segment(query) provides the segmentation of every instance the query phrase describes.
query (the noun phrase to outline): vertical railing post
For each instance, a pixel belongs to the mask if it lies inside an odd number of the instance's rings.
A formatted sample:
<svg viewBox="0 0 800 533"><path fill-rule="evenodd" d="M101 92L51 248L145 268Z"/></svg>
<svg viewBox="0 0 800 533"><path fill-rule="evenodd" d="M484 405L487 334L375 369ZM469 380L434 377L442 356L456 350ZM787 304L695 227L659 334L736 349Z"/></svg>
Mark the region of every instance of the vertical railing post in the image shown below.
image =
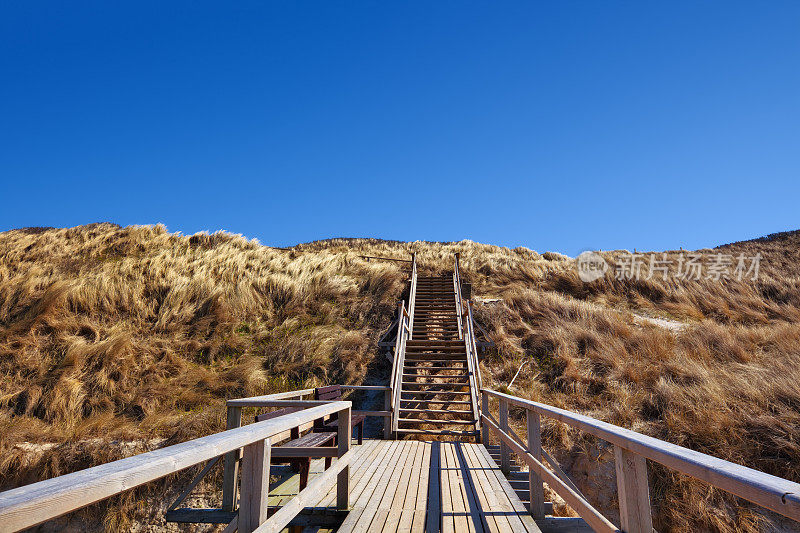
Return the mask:
<svg viewBox="0 0 800 533"><path fill-rule="evenodd" d="M652 533L653 529L651 513L646 460L647 459L631 451L615 445L614 452L621 524L621 528L627 533Z"/></svg>
<svg viewBox="0 0 800 533"><path fill-rule="evenodd" d="M510 474L510 449L501 436L500 444L501 471L506 474ZM504 398L500 397L499 400L499 425L501 430L508 433L508 401Z"/></svg>
<svg viewBox="0 0 800 533"><path fill-rule="evenodd" d="M481 390L481 415L485 414L488 415L489 411L489 396L485 391ZM485 446L489 444L489 430L488 425L481 424L481 443Z"/></svg>
<svg viewBox="0 0 800 533"><path fill-rule="evenodd" d="M529 468L529 480L530 512L534 519L542 519L545 517L543 484L542 480L536 472L531 468ZM539 461L542 462L541 431L540 417L538 413L526 408L527 427L528 452Z"/></svg>
<svg viewBox="0 0 800 533"><path fill-rule="evenodd" d="M241 494L238 519L238 532L243 533L251 533L267 520L268 509L269 473L271 454L271 446L268 438L254 443L244 447L242 462L242 475Z"/></svg>
<svg viewBox="0 0 800 533"><path fill-rule="evenodd" d="M383 419L384 427L384 431L383 435L385 440L389 440L391 437L391 416L384 416ZM391 399L391 388L386 390L384 396L384 411L391 412L392 408Z"/></svg>
<svg viewBox="0 0 800 533"><path fill-rule="evenodd" d="M338 446L337 454L339 458L349 451L351 443L351 420L352 408L348 407L338 413L337 447ZM349 508L349 465L343 468L339 473L337 479L337 508L341 510L345 510Z"/></svg>
<svg viewBox="0 0 800 533"><path fill-rule="evenodd" d="M239 461L241 454L241 450L236 450L225 454L224 459L222 510L231 512L235 510L237 495L237 485ZM227 409L227 414L226 429L233 429L241 426L241 407L229 406Z"/></svg>

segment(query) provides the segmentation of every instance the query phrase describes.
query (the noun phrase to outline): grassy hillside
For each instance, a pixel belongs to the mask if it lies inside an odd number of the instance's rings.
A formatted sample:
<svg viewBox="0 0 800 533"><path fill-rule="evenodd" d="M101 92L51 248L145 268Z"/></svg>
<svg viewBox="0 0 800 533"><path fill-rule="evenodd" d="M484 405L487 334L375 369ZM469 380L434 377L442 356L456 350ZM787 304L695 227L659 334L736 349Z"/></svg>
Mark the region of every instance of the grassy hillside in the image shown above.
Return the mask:
<svg viewBox="0 0 800 533"><path fill-rule="evenodd" d="M338 382L356 383L387 377L387 364L376 349L377 338L391 321L406 275L396 263L363 261L360 254L404 257L416 250L422 273L452 270L452 253L461 252L462 278L473 283L477 316L497 345L482 361L485 385L504 389L524 361L511 393L587 413L598 418L800 482L800 325L800 235L793 233L729 245L707 253L763 255L758 281L646 279L618 281L612 275L588 284L579 280L572 260L561 255L471 243L403 243L356 239L321 241L279 251L230 234L180 236L157 226L121 228L108 223L67 229L16 230L0 234L0 478L6 488L224 428L224 398ZM657 530L760 531L769 528L769 518L737 500L655 467L652 473ZM608 448L557 425L545 425L545 444L566 464L582 489L612 511L613 470ZM136 494L104 507L108 528L126 527L125 517L139 513ZM604 253L613 269L623 252Z"/></svg>

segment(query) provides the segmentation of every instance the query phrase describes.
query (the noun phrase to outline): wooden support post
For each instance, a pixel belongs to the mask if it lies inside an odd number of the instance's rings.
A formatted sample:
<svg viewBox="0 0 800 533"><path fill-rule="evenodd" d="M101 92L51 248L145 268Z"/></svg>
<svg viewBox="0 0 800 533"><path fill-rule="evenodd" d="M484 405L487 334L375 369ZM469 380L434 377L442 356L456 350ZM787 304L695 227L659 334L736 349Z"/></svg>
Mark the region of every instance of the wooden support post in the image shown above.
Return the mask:
<svg viewBox="0 0 800 533"><path fill-rule="evenodd" d="M350 450L351 440L351 421L352 409L349 407L338 413L338 431L337 435L338 457L341 457ZM343 468L339 473L337 477L337 508L341 510L345 510L349 508L349 465Z"/></svg>
<svg viewBox="0 0 800 533"><path fill-rule="evenodd" d="M545 513L543 483L538 474L531 468L529 468L529 480L530 512L534 519L544 519ZM540 417L538 413L532 410L526 409L527 423L528 452L541 463L542 459L541 432L541 428Z"/></svg>
<svg viewBox="0 0 800 533"><path fill-rule="evenodd" d="M501 471L505 474L510 474L510 451L508 445L500 438L500 447ZM499 426L501 430L507 433L508 431L508 401L503 398L499 398Z"/></svg>
<svg viewBox="0 0 800 533"><path fill-rule="evenodd" d="M489 397L486 392L482 391L481 394L481 414L489 415ZM484 446L489 445L489 429L487 425L481 424L480 434L481 442Z"/></svg>
<svg viewBox="0 0 800 533"><path fill-rule="evenodd" d="M235 511L237 496L237 485L239 461L241 452L239 449L225 454L224 459L222 510L227 511ZM233 406L227 407L227 416L226 429L233 429L241 426L241 407Z"/></svg>
<svg viewBox="0 0 800 533"><path fill-rule="evenodd" d="M647 470L646 460L645 458L619 446L615 445L614 454L615 452L616 474L620 512L621 528L627 533L652 533L653 530L650 503Z"/></svg>
<svg viewBox="0 0 800 533"><path fill-rule="evenodd" d="M389 440L391 437L391 417L383 416L384 431L383 435L385 440ZM384 400L384 410L391 412L392 408L391 401L391 389L385 391Z"/></svg>
<svg viewBox="0 0 800 533"><path fill-rule="evenodd" d="M269 471L271 455L271 447L269 439L258 441L244 448L242 463L242 473L241 496L238 519L238 532L243 533L251 533L267 520L269 484Z"/></svg>

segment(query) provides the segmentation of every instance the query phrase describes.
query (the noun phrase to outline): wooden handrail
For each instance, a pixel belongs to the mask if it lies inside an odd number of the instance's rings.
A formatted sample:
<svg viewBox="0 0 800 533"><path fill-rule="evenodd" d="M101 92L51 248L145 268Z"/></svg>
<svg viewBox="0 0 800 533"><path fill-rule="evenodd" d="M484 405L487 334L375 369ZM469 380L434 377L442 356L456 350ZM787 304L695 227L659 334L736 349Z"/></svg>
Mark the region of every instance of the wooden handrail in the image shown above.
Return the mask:
<svg viewBox="0 0 800 533"><path fill-rule="evenodd" d="M416 251L412 255L411 280L409 296L408 321L408 339L413 338L413 331L416 295L418 274L417 273Z"/></svg>
<svg viewBox="0 0 800 533"><path fill-rule="evenodd" d="M10 490L0 493L0 531L16 531L28 528L146 483L150 482L235 450L259 447L263 450L265 441L271 437L319 418L345 411L345 417L349 417L352 405L350 401L334 401L261 422L251 424L90 468ZM266 519L266 507L262 515ZM344 425L349 429L350 423Z"/></svg>
<svg viewBox="0 0 800 533"><path fill-rule="evenodd" d="M475 363L476 379L478 390L483 389L482 379L478 357L477 348L477 344L475 332L475 323L473 317L472 301L468 300L468 322L469 332L473 355Z"/></svg>
<svg viewBox="0 0 800 533"><path fill-rule="evenodd" d="M624 531L634 531L638 529L625 524L626 520L632 520L646 511L649 515L649 499L647 489L645 459L655 461L675 471L706 482L715 487L750 501L794 520L800 521L800 484L715 457L648 436L577 413L487 389L482 389L484 407L488 404L488 397L496 397L503 404L520 407L528 411L560 421L615 445L618 485L620 492L620 505ZM505 445L515 446L500 435ZM497 432L496 425L490 422L490 427ZM641 508L646 500L648 504L647 510ZM638 523L647 523L648 517Z"/></svg>
<svg viewBox="0 0 800 533"><path fill-rule="evenodd" d="M453 278L456 310L459 338L464 340L465 346L470 386L470 400L473 412L476 418L475 423L475 430L480 432L481 428L481 407L478 401L478 397L480 388L478 384L477 378L479 371L477 357L476 353L473 349L472 335L470 329L470 324L463 319L463 299L461 289L460 266L460 257L459 253L455 253Z"/></svg>
<svg viewBox="0 0 800 533"><path fill-rule="evenodd" d="M548 484L554 490L596 531L608 533L618 533L619 529L607 519L584 498L582 494L575 491L547 468L506 432L505 432L490 418L483 414L483 421L489 427L528 465L530 469L535 470Z"/></svg>
<svg viewBox="0 0 800 533"><path fill-rule="evenodd" d="M395 346L391 379L391 390L390 398L391 421L390 430L393 434L398 428L402 383L402 377L407 341L413 337L414 314L417 284L417 269L416 252L413 252L411 262L411 274L409 296L409 305L406 310L405 301L400 303L399 318L397 324L397 333Z"/></svg>

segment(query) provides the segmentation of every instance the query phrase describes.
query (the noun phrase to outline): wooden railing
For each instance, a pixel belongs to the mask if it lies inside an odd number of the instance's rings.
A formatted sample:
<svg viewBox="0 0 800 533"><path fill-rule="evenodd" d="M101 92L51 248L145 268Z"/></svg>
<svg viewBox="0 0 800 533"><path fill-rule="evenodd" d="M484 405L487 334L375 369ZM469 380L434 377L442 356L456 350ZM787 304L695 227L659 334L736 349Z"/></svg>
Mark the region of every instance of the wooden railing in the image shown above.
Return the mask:
<svg viewBox="0 0 800 533"><path fill-rule="evenodd" d="M418 274L417 273L416 251L412 254L411 267L411 276L409 296L408 319L408 338L413 338L414 316Z"/></svg>
<svg viewBox="0 0 800 533"><path fill-rule="evenodd" d="M346 509L349 505L349 474L351 431L351 401L302 401L277 399L264 402L272 406L297 406L306 408L300 411L163 448L0 493L0 532L12 532L31 527L123 492L225 454L242 452L241 490L238 513L225 531L253 532L276 532L285 528L302 508L337 484L337 508ZM337 447L334 455L337 459L333 466L317 477L293 499L268 518L269 465L272 439L295 428L336 413L342 422L338 426Z"/></svg>
<svg viewBox="0 0 800 533"><path fill-rule="evenodd" d="M261 396L227 400L227 429L234 429L242 426L242 409L250 407L262 408L279 407L302 407L329 402L303 399L307 397L313 397L315 389L309 388ZM234 511L238 493L239 466L242 460L242 450L234 450L224 455L222 511ZM359 415L371 417L380 417L384 419L384 438L389 438L391 412L390 405L390 387L382 386L354 385L340 385L345 390L380 391L385 392L384 411L374 411L352 410L352 415ZM289 431L273 436L272 441L277 442L290 437ZM310 429L313 424L313 420L299 426L300 432Z"/></svg>
<svg viewBox="0 0 800 533"><path fill-rule="evenodd" d="M456 311L458 330L459 339L463 339L463 318L460 271L460 257L459 253L455 253L453 280L454 286Z"/></svg>
<svg viewBox="0 0 800 533"><path fill-rule="evenodd" d="M492 430L499 437L501 469L508 473L510 466L510 453L514 452L529 468L530 507L534 518L544 518L543 481L563 498L596 532L653 533L646 460L655 461L674 471L702 480L717 488L743 498L794 520L800 521L800 484L793 482L603 422L587 416L490 390L482 389L483 443L488 443L488 429ZM621 524L617 527L589 503L541 444L540 416L550 417L613 444ZM523 441L508 424L509 405L525 409L527 426L527 442ZM499 420L490 415L489 408L489 397L499 399ZM545 468L543 461L548 462L552 469Z"/></svg>
<svg viewBox="0 0 800 533"><path fill-rule="evenodd" d="M411 339L413 328L414 312L417 283L417 275L416 252L412 256L412 263L410 283L410 301L408 311L405 305L405 301L400 302L398 310L397 334L395 343L392 372L390 380L391 428L392 433L397 432L400 408L403 371L407 340Z"/></svg>
<svg viewBox="0 0 800 533"><path fill-rule="evenodd" d="M476 337L475 324L473 317L473 311L472 302L471 300L467 302L467 314L466 321L467 329L468 349L473 359L476 378L477 390L480 391L483 387L479 363L477 343Z"/></svg>
<svg viewBox="0 0 800 533"><path fill-rule="evenodd" d="M459 338L464 339L465 343L470 392L470 399L472 407L472 411L475 415L476 420L475 425L475 430L480 431L481 424L480 407L478 400L478 395L481 387L479 383L480 370L478 360L471 313L471 307L468 307L468 320L463 320L463 308L462 285L460 275L460 257L457 252L455 255L453 279L454 279L455 296L458 322Z"/></svg>

